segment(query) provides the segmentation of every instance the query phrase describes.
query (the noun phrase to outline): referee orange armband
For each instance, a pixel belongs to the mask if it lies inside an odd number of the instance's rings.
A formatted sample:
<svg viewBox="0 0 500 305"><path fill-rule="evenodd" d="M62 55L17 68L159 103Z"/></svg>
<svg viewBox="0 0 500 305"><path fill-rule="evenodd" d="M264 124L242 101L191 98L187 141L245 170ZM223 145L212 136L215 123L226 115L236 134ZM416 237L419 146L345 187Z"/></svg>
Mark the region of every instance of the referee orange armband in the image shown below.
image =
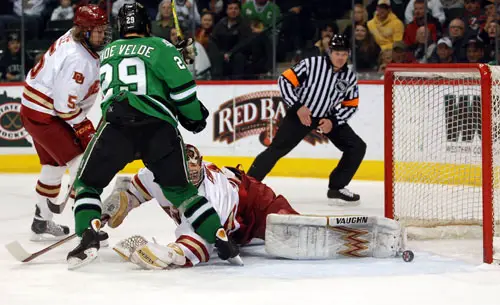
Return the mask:
<svg viewBox="0 0 500 305"><path fill-rule="evenodd" d="M359 98L357 98L350 100L346 100L342 102L341 101L342 106L351 107L357 107L359 103Z"/></svg>
<svg viewBox="0 0 500 305"><path fill-rule="evenodd" d="M285 78L295 87L299 86L300 84L296 74L293 70L289 68L290 69L285 70L282 74L283 77Z"/></svg>

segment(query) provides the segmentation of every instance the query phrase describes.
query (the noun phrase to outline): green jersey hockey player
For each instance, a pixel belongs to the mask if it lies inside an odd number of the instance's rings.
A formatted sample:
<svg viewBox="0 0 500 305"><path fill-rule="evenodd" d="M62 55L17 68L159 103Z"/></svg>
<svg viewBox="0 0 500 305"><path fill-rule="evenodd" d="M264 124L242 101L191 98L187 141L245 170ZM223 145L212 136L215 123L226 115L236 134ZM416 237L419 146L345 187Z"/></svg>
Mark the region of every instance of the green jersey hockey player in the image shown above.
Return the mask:
<svg viewBox="0 0 500 305"><path fill-rule="evenodd" d="M101 226L101 207L100 194L118 172L129 162L139 159L152 171L165 196L182 213L198 235L216 246L221 259L239 258L239 250L227 237L218 215L206 198L198 194L197 188L189 181L183 140L177 128L177 121L186 129L196 134L205 128L208 111L197 98L195 83L179 51L169 41L156 37L150 37L150 20L142 4L137 3L125 4L119 11L118 20L121 39L110 44L102 51L100 73L101 89L105 97L102 107L103 119L83 158L74 186L76 193L74 208L76 234L81 237L80 244L68 254L67 259L70 270L87 264L96 258L99 248L98 232ZM172 249L172 257L177 249Z"/></svg>

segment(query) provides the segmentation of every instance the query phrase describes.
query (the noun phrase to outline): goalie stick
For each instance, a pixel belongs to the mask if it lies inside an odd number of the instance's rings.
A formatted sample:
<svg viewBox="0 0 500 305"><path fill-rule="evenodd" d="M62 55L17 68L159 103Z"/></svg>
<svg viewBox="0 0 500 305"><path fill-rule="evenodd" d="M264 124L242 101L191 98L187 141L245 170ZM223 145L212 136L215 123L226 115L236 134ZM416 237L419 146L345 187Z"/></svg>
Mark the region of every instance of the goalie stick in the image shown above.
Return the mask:
<svg viewBox="0 0 500 305"><path fill-rule="evenodd" d="M76 232L36 252L32 253L27 252L17 240L5 245L6 248L11 255L17 260L24 263L29 262L53 249L58 247L63 244L76 237ZM104 226L109 218L110 217L106 215L101 218L103 228Z"/></svg>

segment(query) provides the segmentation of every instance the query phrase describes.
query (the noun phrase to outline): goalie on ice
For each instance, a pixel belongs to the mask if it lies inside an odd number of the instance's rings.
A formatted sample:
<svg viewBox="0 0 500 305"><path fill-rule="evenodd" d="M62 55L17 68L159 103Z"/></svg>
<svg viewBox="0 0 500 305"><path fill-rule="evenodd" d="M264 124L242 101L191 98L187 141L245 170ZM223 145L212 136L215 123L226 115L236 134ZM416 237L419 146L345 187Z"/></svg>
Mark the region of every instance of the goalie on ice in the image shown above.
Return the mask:
<svg viewBox="0 0 500 305"><path fill-rule="evenodd" d="M231 239L239 245L246 245L253 239L264 239L266 251L272 256L294 259L326 259L344 256L359 257L371 256L378 257L393 257L399 255L403 249L405 237L401 228L396 221L380 217L356 216L304 216L295 211L282 195L276 195L271 188L247 175L239 168L227 167L220 169L214 164L203 161L200 153L195 146L187 144L186 149L188 158L189 174L191 181L214 207ZM153 173L144 167L131 179L127 177L119 177L112 193L103 203L103 214L110 215L109 226L115 228L121 224L131 210L154 198L177 225L175 242L164 245L148 241L144 237L135 235L119 242L113 249L126 260L136 264L145 269L165 269L182 266L187 267L208 261L214 248L193 231L190 225L172 204L167 200L154 180Z"/></svg>

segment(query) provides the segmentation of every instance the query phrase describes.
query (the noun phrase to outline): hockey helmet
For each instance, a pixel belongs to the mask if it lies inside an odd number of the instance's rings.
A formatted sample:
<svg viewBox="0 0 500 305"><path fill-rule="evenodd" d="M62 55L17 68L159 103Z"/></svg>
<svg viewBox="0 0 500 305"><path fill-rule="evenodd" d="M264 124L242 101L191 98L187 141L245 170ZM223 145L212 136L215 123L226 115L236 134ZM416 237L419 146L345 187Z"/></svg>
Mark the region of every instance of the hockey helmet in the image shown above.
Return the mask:
<svg viewBox="0 0 500 305"><path fill-rule="evenodd" d="M190 144L186 144L187 161L189 173L189 178L192 183L197 187L200 185L203 180L204 176L204 172L203 168L202 163L203 158L199 151L195 146Z"/></svg>
<svg viewBox="0 0 500 305"><path fill-rule="evenodd" d="M89 5L81 6L77 9L74 19L74 24L83 28L87 29L91 29L97 26L106 25L108 24L108 20L106 11L96 5L90 4Z"/></svg>
<svg viewBox="0 0 500 305"><path fill-rule="evenodd" d="M350 45L349 40L346 35L340 34L334 34L331 40L329 47L331 51L350 51Z"/></svg>
<svg viewBox="0 0 500 305"><path fill-rule="evenodd" d="M80 28L83 33L83 37L87 45L95 51L100 51L110 42L112 37L108 19L107 12L98 6L93 4L87 4L89 5L80 6L76 11L74 18L74 25ZM97 46L90 43L90 39L92 32L93 28L106 25L104 40Z"/></svg>
<svg viewBox="0 0 500 305"><path fill-rule="evenodd" d="M129 33L133 33L142 34L146 36L150 36L151 22L148 14L146 10L142 4L137 2L133 3L124 4L120 9L118 15L118 24L120 36L122 38Z"/></svg>

